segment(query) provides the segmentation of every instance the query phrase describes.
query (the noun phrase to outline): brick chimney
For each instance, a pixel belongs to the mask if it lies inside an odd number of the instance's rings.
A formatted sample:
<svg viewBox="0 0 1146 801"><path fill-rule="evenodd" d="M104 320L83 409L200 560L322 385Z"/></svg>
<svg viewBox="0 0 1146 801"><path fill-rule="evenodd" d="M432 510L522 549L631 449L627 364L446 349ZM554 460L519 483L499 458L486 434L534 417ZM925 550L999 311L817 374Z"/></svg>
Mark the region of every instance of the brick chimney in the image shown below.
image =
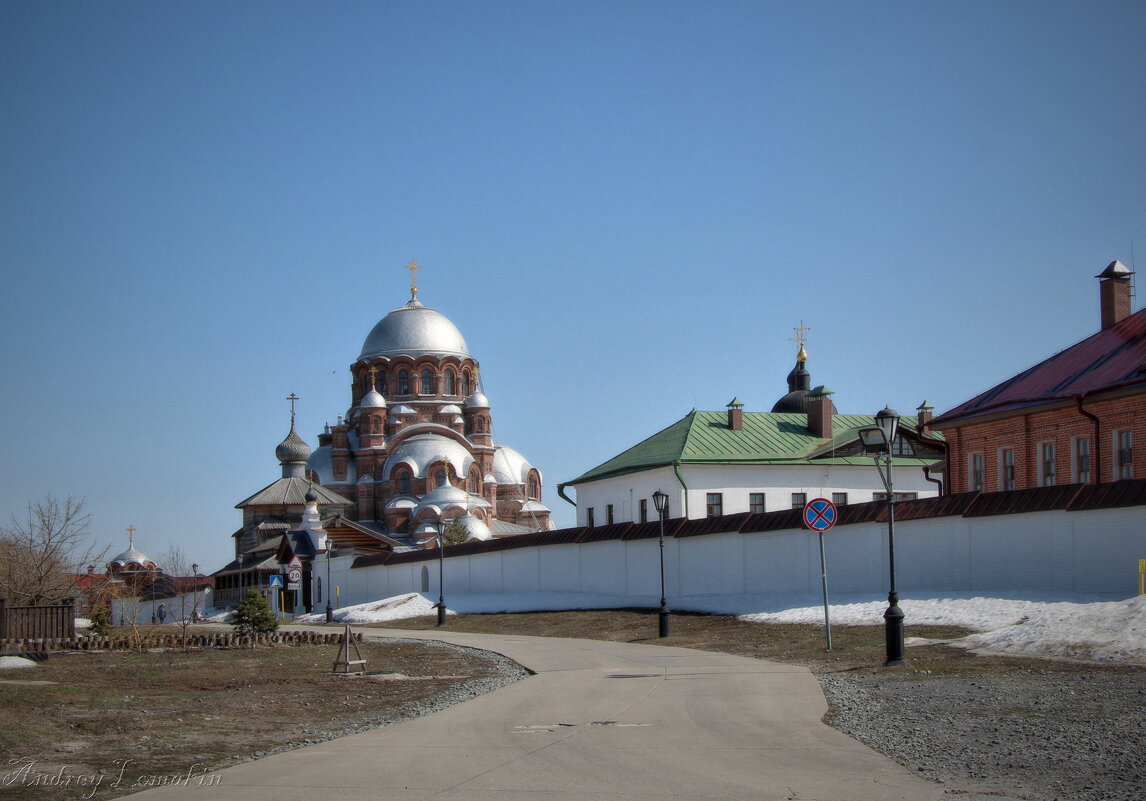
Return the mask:
<svg viewBox="0 0 1146 801"><path fill-rule="evenodd" d="M735 398L727 404L728 426L731 430L738 431L742 430L743 426L743 403L738 400L738 398Z"/></svg>
<svg viewBox="0 0 1146 801"><path fill-rule="evenodd" d="M1131 282L1130 277L1134 273L1118 259L1109 264L1103 272L1096 276L1100 281L1101 330L1105 330L1113 326L1131 314Z"/></svg>
<svg viewBox="0 0 1146 801"><path fill-rule="evenodd" d="M833 404L830 396L835 393L821 385L811 390L807 397L807 426L811 435L820 438L830 438L833 434Z"/></svg>
<svg viewBox="0 0 1146 801"><path fill-rule="evenodd" d="M917 423L916 432L922 436L930 436L931 433L929 424L933 416L933 407L925 401L917 408Z"/></svg>

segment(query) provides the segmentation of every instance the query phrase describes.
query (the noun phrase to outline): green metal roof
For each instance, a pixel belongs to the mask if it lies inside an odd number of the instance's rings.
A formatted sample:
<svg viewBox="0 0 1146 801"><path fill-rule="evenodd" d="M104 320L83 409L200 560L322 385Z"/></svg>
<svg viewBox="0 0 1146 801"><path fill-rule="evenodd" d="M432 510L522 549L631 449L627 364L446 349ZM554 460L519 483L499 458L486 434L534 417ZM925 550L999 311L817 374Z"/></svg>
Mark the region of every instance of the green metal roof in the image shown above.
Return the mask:
<svg viewBox="0 0 1146 801"><path fill-rule="evenodd" d="M871 464L871 457L851 453L835 456L832 451L857 443L857 429L875 425L874 415L833 415L833 438L813 437L807 427L807 415L802 413L744 412L741 431L729 428L727 411L693 411L683 418L615 457L563 485L574 485L617 475L673 464L789 464L814 461L818 464ZM927 456L895 457L895 464L918 465L933 463L938 457L933 454ZM901 428L913 431L917 423L917 417L904 415L901 419Z"/></svg>

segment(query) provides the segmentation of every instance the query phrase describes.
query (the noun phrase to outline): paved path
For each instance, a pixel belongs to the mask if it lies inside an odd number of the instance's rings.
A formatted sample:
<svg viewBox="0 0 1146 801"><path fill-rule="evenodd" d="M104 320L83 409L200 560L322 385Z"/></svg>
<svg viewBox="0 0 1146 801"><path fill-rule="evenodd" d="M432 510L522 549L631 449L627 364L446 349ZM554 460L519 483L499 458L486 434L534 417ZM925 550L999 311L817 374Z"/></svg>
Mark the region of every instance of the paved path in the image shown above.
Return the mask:
<svg viewBox="0 0 1146 801"><path fill-rule="evenodd" d="M371 630L367 634L433 639L500 652L537 674L489 694L423 718L271 756L220 771L218 788L159 788L131 796L134 801L241 799L245 801L313 801L317 798L356 801L535 801L629 801L726 799L730 801L935 801L947 797L941 786L928 781L820 722L827 707L818 683L807 669L760 660L681 648L573 639Z"/></svg>

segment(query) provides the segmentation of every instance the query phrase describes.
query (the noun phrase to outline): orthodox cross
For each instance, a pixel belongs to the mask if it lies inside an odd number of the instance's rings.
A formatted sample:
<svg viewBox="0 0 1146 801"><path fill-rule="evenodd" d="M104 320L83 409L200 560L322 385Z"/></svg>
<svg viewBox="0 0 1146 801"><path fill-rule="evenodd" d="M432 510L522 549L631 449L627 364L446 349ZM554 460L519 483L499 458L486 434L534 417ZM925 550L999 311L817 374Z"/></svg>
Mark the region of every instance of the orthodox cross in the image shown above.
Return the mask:
<svg viewBox="0 0 1146 801"><path fill-rule="evenodd" d="M795 337L789 339L789 341L796 342L799 347L805 345L807 340L806 333L811 330L810 328L805 326L802 319L797 327L792 328L796 333Z"/></svg>
<svg viewBox="0 0 1146 801"><path fill-rule="evenodd" d="M286 399L290 401L291 407L291 424L293 429L295 422L295 402L300 399L296 394L292 392Z"/></svg>
<svg viewBox="0 0 1146 801"><path fill-rule="evenodd" d="M129 525L126 530L129 534L129 548L133 547L134 535L136 528L133 526Z"/></svg>
<svg viewBox="0 0 1146 801"><path fill-rule="evenodd" d="M376 376L378 372L378 368L375 366L371 366L368 371L370 376L370 387L373 391L377 389L376 382Z"/></svg>
<svg viewBox="0 0 1146 801"><path fill-rule="evenodd" d="M413 258L404 268L410 270L411 286L411 300L416 299L417 293L418 293L416 281L416 271L422 268Z"/></svg>

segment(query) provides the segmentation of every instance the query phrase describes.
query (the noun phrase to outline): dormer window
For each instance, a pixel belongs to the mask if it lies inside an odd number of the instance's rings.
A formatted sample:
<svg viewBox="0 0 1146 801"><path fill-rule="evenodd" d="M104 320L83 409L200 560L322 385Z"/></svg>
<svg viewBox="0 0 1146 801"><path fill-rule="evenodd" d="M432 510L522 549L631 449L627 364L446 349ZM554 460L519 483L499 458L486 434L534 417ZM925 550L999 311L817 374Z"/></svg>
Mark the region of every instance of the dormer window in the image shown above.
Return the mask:
<svg viewBox="0 0 1146 801"><path fill-rule="evenodd" d="M446 471L443 469L437 469L434 474L435 487L438 488L448 486L448 480Z"/></svg>
<svg viewBox="0 0 1146 801"><path fill-rule="evenodd" d="M398 490L400 494L407 495L411 493L410 480L410 472L403 470L397 475Z"/></svg>

